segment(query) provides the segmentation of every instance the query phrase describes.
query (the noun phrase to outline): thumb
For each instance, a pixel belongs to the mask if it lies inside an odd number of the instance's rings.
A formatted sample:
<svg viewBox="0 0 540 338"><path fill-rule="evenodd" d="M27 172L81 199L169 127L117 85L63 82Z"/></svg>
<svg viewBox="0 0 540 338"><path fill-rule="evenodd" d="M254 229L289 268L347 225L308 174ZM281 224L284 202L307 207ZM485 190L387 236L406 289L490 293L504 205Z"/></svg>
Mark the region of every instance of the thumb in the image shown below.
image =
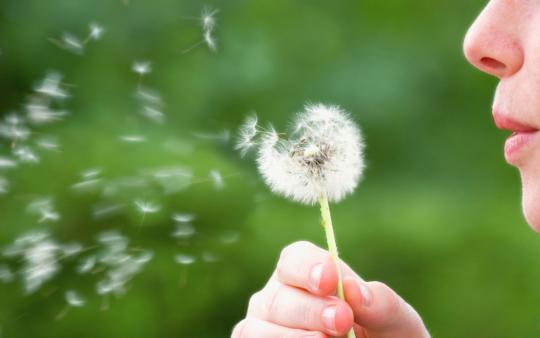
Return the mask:
<svg viewBox="0 0 540 338"><path fill-rule="evenodd" d="M366 282L354 277L345 277L343 282L346 299L353 311L356 323L361 326L370 333L369 337L416 338L430 338L420 317L413 308L390 288L384 284L379 282Z"/></svg>

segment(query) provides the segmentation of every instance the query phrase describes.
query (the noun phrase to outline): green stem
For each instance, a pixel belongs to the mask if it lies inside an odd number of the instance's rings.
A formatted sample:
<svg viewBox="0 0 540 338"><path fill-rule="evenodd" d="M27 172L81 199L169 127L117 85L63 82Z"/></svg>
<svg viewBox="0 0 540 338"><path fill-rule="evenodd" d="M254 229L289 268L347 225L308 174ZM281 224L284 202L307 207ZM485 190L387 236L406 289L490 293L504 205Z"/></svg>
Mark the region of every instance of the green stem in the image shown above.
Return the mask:
<svg viewBox="0 0 540 338"><path fill-rule="evenodd" d="M321 215L321 222L323 227L325 231L327 243L330 255L335 264L337 269L338 277L337 294L340 299L345 300L345 296L343 287L341 270L339 266L339 256L336 242L333 227L330 210L327 197L322 193L319 200ZM353 328L348 333L347 338L356 338Z"/></svg>

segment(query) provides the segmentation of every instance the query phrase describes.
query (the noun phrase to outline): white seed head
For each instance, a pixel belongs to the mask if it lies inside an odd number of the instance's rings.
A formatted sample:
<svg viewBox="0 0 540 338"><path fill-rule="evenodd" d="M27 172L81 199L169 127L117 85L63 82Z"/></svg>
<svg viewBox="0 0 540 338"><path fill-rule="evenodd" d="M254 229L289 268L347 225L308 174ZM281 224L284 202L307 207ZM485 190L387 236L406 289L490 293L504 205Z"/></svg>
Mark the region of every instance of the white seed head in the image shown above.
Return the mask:
<svg viewBox="0 0 540 338"><path fill-rule="evenodd" d="M321 196L326 196L331 202L338 202L355 189L360 179L364 168L363 151L364 146L359 128L340 107L320 104L307 104L303 112L298 114L294 123L293 131L289 139L280 138L278 133L272 129L263 135L260 142L257 161L258 168L266 183L272 191L298 202L306 204L315 204Z"/></svg>

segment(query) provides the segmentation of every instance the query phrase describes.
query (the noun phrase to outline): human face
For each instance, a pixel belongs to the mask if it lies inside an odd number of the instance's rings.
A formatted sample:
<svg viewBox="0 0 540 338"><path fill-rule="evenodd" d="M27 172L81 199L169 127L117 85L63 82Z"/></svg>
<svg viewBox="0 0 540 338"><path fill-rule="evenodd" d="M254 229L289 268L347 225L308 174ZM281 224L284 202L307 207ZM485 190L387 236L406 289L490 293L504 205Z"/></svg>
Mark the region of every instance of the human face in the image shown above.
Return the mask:
<svg viewBox="0 0 540 338"><path fill-rule="evenodd" d="M469 62L477 68L499 79L492 108L495 123L498 128L512 131L512 135L507 139L504 150L506 161L519 169L521 175L523 196L522 203L525 216L531 227L540 233L540 134L538 130L540 126L540 0L491 0L470 28L464 42L464 53Z"/></svg>

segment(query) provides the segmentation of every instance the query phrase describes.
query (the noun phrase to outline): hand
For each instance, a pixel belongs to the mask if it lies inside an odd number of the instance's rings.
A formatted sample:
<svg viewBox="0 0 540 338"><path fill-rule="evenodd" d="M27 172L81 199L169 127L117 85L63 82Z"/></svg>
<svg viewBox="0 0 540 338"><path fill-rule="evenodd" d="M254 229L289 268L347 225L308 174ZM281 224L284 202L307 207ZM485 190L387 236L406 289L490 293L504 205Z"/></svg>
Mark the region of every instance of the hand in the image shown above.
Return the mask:
<svg viewBox="0 0 540 338"><path fill-rule="evenodd" d="M250 299L246 318L236 325L231 338L321 338L345 336L353 325L357 338L430 338L421 319L414 309L385 284L378 282L365 282L349 267L341 261L341 266L346 302L335 297L338 280L337 270L327 251L305 241L300 241L287 246L281 253L275 272L262 290L252 295Z"/></svg>

